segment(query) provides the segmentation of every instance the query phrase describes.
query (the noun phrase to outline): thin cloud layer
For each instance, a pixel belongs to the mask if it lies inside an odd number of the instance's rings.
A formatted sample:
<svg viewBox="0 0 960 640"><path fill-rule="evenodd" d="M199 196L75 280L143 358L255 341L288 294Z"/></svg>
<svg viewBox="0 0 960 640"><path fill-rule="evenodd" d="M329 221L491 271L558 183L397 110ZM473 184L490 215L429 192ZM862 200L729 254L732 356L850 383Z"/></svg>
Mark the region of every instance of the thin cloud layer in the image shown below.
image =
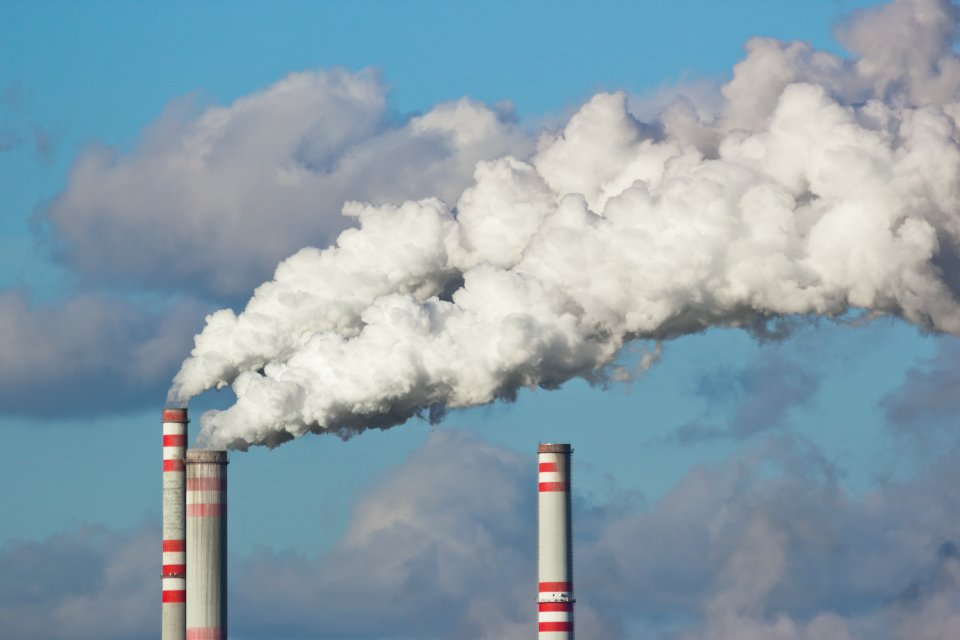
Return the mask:
<svg viewBox="0 0 960 640"><path fill-rule="evenodd" d="M85 527L76 531L55 536L39 542L10 542L0 549L0 634L5 638L24 640L135 640L155 638L160 621L158 568L155 561L160 544L159 532L150 527L120 534L96 527Z"/></svg>
<svg viewBox="0 0 960 640"><path fill-rule="evenodd" d="M226 107L213 106L194 113L189 104L175 102L160 119L149 127L135 149L126 155L106 147L89 147L74 162L66 189L38 215L56 239L60 258L90 282L185 290L218 296L248 295L253 286L269 276L278 261L306 245L325 246L353 221L339 214L346 200L362 200L380 203L437 194L453 201L467 183L477 161L510 153L525 153L531 143L510 121L510 115L469 100L442 104L424 114L403 121L390 113L385 87L374 73L330 70L291 74L261 92L245 95Z"/></svg>
<svg viewBox="0 0 960 640"><path fill-rule="evenodd" d="M7 414L52 417L86 415L138 406L144 396L161 397L168 377L176 368L178 351L187 347L207 306L189 299L170 304L135 303L121 298L95 294L76 295L56 304L33 304L23 291L0 292L0 355L4 364L0 369L0 404Z"/></svg>
<svg viewBox="0 0 960 640"><path fill-rule="evenodd" d="M434 432L426 445L376 485L371 494L357 505L345 536L328 554L312 558L279 555L265 551L249 560L236 574L240 591L235 593L242 622L264 637L286 633L294 637L498 638L508 640L528 637L533 619L529 600L535 591L534 532L530 515L535 513L535 474L527 458L451 432Z"/></svg>
<svg viewBox="0 0 960 640"><path fill-rule="evenodd" d="M742 450L720 465L706 465L695 469L648 512L613 518L578 561L579 588L608 608L682 629L654 637L700 640L768 639L799 640L950 638L942 630L960 614L958 582L929 576L952 571L952 560L944 561L942 549L954 543L958 522L958 497L951 487L956 480L956 460L946 456L932 465L923 476L906 483L883 485L858 498L843 491L834 470L816 449L788 439L769 439L762 446Z"/></svg>
<svg viewBox="0 0 960 640"><path fill-rule="evenodd" d="M938 342L938 350L934 357L908 370L900 387L889 393L883 398L882 403L887 419L899 432L912 434L921 440L936 441L945 429L949 433L954 432L958 424L960 412L960 346L954 341L945 339Z"/></svg>
<svg viewBox="0 0 960 640"><path fill-rule="evenodd" d="M39 124L32 112L34 107L31 97L19 82L0 88L0 154L17 152L26 149L32 152L35 159L43 163L51 163L55 157L60 136L52 130Z"/></svg>
<svg viewBox="0 0 960 640"><path fill-rule="evenodd" d="M881 485L861 496L850 496L838 483L836 471L813 446L782 437L741 449L723 462L697 467L649 509L621 503L591 504L576 500L575 535L578 637L614 640L643 636L663 640L952 640L960 617L960 497L954 489L960 481L960 465L953 455L938 457L912 480ZM246 638L382 638L436 640L521 640L535 631L535 466L533 458L446 430L433 432L424 447L378 481L356 507L344 537L328 551L314 555L263 549L231 563L231 631ZM151 638L157 625L159 587L156 531L143 529L124 534L84 529L40 542L8 544L0 553L0 624L21 639Z"/></svg>
<svg viewBox="0 0 960 640"><path fill-rule="evenodd" d="M740 372L723 367L702 375L698 382L696 393L707 402L708 408L702 419L680 426L674 438L680 442L692 442L722 437L745 439L756 434L784 427L791 410L805 405L811 401L819 387L819 378L795 360L769 348ZM730 416L724 426L710 424L710 417L717 409L730 410Z"/></svg>

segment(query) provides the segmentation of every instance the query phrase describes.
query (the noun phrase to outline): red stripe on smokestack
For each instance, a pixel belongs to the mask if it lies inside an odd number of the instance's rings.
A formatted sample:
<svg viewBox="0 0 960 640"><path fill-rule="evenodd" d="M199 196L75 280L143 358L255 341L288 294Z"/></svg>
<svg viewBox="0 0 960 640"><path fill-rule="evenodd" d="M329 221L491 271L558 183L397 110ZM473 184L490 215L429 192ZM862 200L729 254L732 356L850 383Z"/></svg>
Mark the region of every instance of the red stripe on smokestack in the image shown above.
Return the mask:
<svg viewBox="0 0 960 640"><path fill-rule="evenodd" d="M163 447L186 447L186 435L184 434L182 435L163 435Z"/></svg>
<svg viewBox="0 0 960 640"><path fill-rule="evenodd" d="M539 592L568 592L572 591L572 582L539 582Z"/></svg>
<svg viewBox="0 0 960 640"><path fill-rule="evenodd" d="M172 459L163 460L163 472L183 472L185 469L185 465L182 460Z"/></svg>
<svg viewBox="0 0 960 640"><path fill-rule="evenodd" d="M555 462L544 462L539 464L539 472L557 472L557 466Z"/></svg>
<svg viewBox="0 0 960 640"><path fill-rule="evenodd" d="M162 592L162 603L186 603L186 594L185 590L170 590Z"/></svg>
<svg viewBox="0 0 960 640"><path fill-rule="evenodd" d="M164 409L162 413L162 422L175 423L188 423L188 412L186 408L177 408L173 409Z"/></svg>
<svg viewBox="0 0 960 640"><path fill-rule="evenodd" d="M162 550L165 552L181 552L185 551L185 540L164 540L162 543Z"/></svg>
<svg viewBox="0 0 960 640"><path fill-rule="evenodd" d="M220 477L192 477L187 479L187 491L221 491L225 490L225 479Z"/></svg>
<svg viewBox="0 0 960 640"><path fill-rule="evenodd" d="M193 628L187 630L186 640L226 640L226 634L221 628Z"/></svg>
<svg viewBox="0 0 960 640"><path fill-rule="evenodd" d="M543 612L565 612L573 610L573 603L553 602L542 602L538 604L538 611Z"/></svg>
<svg viewBox="0 0 960 640"><path fill-rule="evenodd" d="M182 564L173 564L169 565L162 565L162 576L184 576L186 569L186 565Z"/></svg>
<svg viewBox="0 0 960 640"><path fill-rule="evenodd" d="M225 504L214 503L212 504L191 504L187 505L187 517L218 517L226 515L227 509Z"/></svg>
<svg viewBox="0 0 960 640"><path fill-rule="evenodd" d="M572 638L573 626L572 622L540 622L538 625L538 632L570 632L569 638Z"/></svg>
<svg viewBox="0 0 960 640"><path fill-rule="evenodd" d="M539 492L565 492L568 490L566 484L561 482L540 482L539 485Z"/></svg>

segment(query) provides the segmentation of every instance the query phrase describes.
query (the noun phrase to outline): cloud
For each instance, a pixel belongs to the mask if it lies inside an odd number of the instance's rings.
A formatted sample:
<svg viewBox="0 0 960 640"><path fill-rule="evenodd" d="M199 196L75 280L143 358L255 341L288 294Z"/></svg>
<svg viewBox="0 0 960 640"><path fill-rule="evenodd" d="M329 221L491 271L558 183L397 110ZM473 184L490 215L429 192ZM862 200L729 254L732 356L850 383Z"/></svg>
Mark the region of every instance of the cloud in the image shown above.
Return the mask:
<svg viewBox="0 0 960 640"><path fill-rule="evenodd" d="M482 638L509 640L527 637L534 620L530 594L535 593L534 533L529 516L535 512L534 471L527 458L448 431L434 431L426 446L381 480L356 507L345 537L326 555L310 558L278 555L264 550L237 572L239 624L261 636L315 637Z"/></svg>
<svg viewBox="0 0 960 640"><path fill-rule="evenodd" d="M831 463L811 444L790 438L769 438L733 453L723 462L696 467L649 508L629 503L593 504L575 499L575 563L578 635L583 638L626 639L642 628L646 637L668 640L951 640L960 611L960 563L956 551L960 526L960 465L953 453L935 458L913 479L879 485L859 497L845 492ZM246 638L385 638L518 640L529 636L535 620L535 460L453 431L436 430L423 447L378 480L355 508L345 536L328 551L312 553L262 549L231 562L231 631ZM18 638L147 637L157 629L157 533L143 529L123 534L83 529L40 542L9 544L0 553L0 622L14 621ZM23 612L50 612L50 616L24 617Z"/></svg>
<svg viewBox="0 0 960 640"><path fill-rule="evenodd" d="M949 0L895 0L889 4L860 11L841 25L837 32L840 42L858 58L854 66L862 83L867 83L874 94L886 98L908 94L912 101L923 104L938 104L956 99L956 88L960 83L960 60L953 53L952 47L956 32L958 8Z"/></svg>
<svg viewBox="0 0 960 640"><path fill-rule="evenodd" d="M24 141L29 139L32 143L32 147L36 160L48 164L52 162L56 154L60 137L59 133L47 130L36 125L30 127L19 127L0 129L0 153L12 152L24 146Z"/></svg>
<svg viewBox="0 0 960 640"><path fill-rule="evenodd" d="M0 394L0 404L7 414L53 417L85 415L116 411L140 405L145 397L162 398L168 377L176 367L179 353L186 349L206 310L202 303L188 299L172 303L151 303L145 299L136 302L99 294L80 294L54 304L35 304L21 290L0 293Z"/></svg>
<svg viewBox="0 0 960 640"><path fill-rule="evenodd" d="M472 184L453 202L447 196L386 205L351 203L344 211L359 221L330 248L306 248L285 260L239 314L228 308L212 315L172 385L170 400L183 403L208 389L232 384L237 400L230 408L202 416L202 441L211 446L272 446L309 432L353 433L370 427L387 428L418 414L512 399L523 386L554 388L575 377L601 381L625 344L638 339L661 341L716 327L756 328L782 317L811 316L838 318L854 310L900 317L924 329L960 334L960 297L952 269L960 244L956 175L960 170L960 94L931 89L960 81L946 71L957 60L949 42L954 18L944 2L898 0L876 13L864 13L846 26L854 47L866 32L884 36L897 20L909 18L906 36L889 39L903 61L893 73L898 83L881 81L874 69L888 54L865 45L856 60L845 60L802 44L754 39L722 92L725 102L717 118L707 120L688 103L674 103L655 124L639 122L629 111L625 94L594 95L559 131L543 132L532 155L480 162ZM785 411L813 394L815 380L792 368L792 379L743 405L736 426L745 435L781 420ZM924 57L930 68L913 59L909 42L926 38Z"/></svg>
<svg viewBox="0 0 960 640"><path fill-rule="evenodd" d="M392 113L385 86L374 73L332 70L295 73L222 107L175 101L129 152L92 145L75 159L66 189L34 215L61 260L95 288L183 292L233 306L273 272L246 314L216 313L174 390L184 398L222 383L251 396L209 422L233 423L210 437L226 443L275 443L306 431L387 426L419 413L513 397L521 385L557 386L574 375L600 380L622 344L639 336L660 340L715 324L745 326L780 313L838 314L853 305L901 315L924 327L956 330L958 257L953 180L960 163L955 141L953 9L947 2L898 0L880 10L863 12L842 27L844 41L856 57L848 61L797 43L756 39L721 91L699 80L633 104L657 122L639 123L620 94L595 96L559 130L544 133L536 143L512 121L512 113L464 99L409 118ZM393 367L357 376L381 385L370 393L342 393L326 406L303 406L300 397L318 397L298 377L322 380L339 355L379 363L378 345L394 347ZM45 129L29 128L0 138L0 147L32 142L38 154L51 153L53 138ZM803 400L786 398L746 408L742 423L777 422L783 406ZM21 113L28 101L23 88L12 84L0 96L4 110ZM304 249L274 269L276 262L308 244L323 249L343 230L343 251ZM376 332L402 316L417 335ZM454 365L469 351L485 364L456 372ZM456 324L467 338L433 339ZM872 46L871 34L884 36L885 47ZM498 344L498 353L482 351L481 344ZM33 380L51 376L42 365Z"/></svg>
<svg viewBox="0 0 960 640"><path fill-rule="evenodd" d="M898 633L905 638L915 638L919 640L939 640L950 637L955 631L960 623L960 609L956 604L957 595L960 594L960 558L957 551L957 544L951 541L943 544L938 551L936 565L905 589L895 601L896 611L893 617ZM917 618L925 622L919 626L916 622Z"/></svg>
<svg viewBox="0 0 960 640"><path fill-rule="evenodd" d="M30 142L35 157L38 161L48 164L54 159L61 136L60 132L55 132L37 123L32 113L32 97L21 83L11 83L0 89L0 153L13 152Z"/></svg>
<svg viewBox="0 0 960 640"><path fill-rule="evenodd" d="M658 620L683 628L677 637L693 640L866 638L898 640L923 636L945 640L950 636L934 632L958 614L956 582L924 580L939 563L938 550L954 542L960 517L953 485L957 480L956 460L950 456L939 459L924 475L905 483L881 485L860 498L847 494L838 483L835 471L816 449L790 439L771 439L759 446L743 449L720 465L706 465L695 469L649 511L615 516L577 558L580 599L597 599L606 614ZM927 601L950 602L949 606L907 609L897 599L918 578L927 587Z"/></svg>
<svg viewBox="0 0 960 640"><path fill-rule="evenodd" d="M0 291L0 358L6 363L0 375L0 407L26 416L93 413L135 406L147 397L160 398L175 368L210 308L204 301L244 294L273 271L277 261L307 244L323 245L354 221L339 214L345 201L357 198L381 203L435 192L456 199L479 159L527 150L534 142L514 125L508 106L497 111L468 99L442 104L421 115L401 118L390 112L385 87L374 73L331 70L291 74L265 90L244 96L227 106L197 107L186 100L177 101L145 131L139 144L127 154L100 146L87 147L74 161L67 187L35 216L36 227L52 232L40 238L57 252L81 283L80 292L50 304L33 305L20 290ZM0 92L0 109L12 118L10 132L0 127L0 150L32 144L39 158L50 160L58 138L28 119L29 95L19 84ZM156 297L183 298L188 302L153 303ZM108 401L101 389L116 390Z"/></svg>
<svg viewBox="0 0 960 640"><path fill-rule="evenodd" d="M4 637L22 640L133 640L155 638L160 624L159 537L156 527L144 527L128 532L113 532L97 527L84 528L36 542L9 542L0 549L0 626Z"/></svg>
<svg viewBox="0 0 960 640"><path fill-rule="evenodd" d="M235 574L238 626L254 637L325 638L399 638L477 640L523 640L535 629L536 556L536 483L534 459L449 430L433 430L425 446L374 484L369 495L358 503L342 540L326 554L308 556L261 551L242 563ZM584 638L620 638L619 623L600 615L594 605L586 603L577 610Z"/></svg>
<svg viewBox="0 0 960 640"><path fill-rule="evenodd" d="M907 433L924 440L936 439L946 430L953 430L957 425L960 412L960 397L957 392L960 387L960 345L956 339L943 338L938 341L937 353L929 360L908 370L901 385L883 397L881 403L888 421L901 433Z"/></svg>
<svg viewBox="0 0 960 640"><path fill-rule="evenodd" d="M682 426L676 431L675 438L681 442L691 442L719 437L730 437L741 440L762 432L783 427L791 410L809 403L820 386L818 377L795 360L769 348L740 372L724 367L700 376L696 392L709 403L705 418ZM731 417L723 419L727 426L717 427L704 423L708 416L721 411Z"/></svg>
<svg viewBox="0 0 960 640"><path fill-rule="evenodd" d="M35 126L32 131L33 148L36 158L45 163L51 163L54 159L60 142L61 134L59 133Z"/></svg>
<svg viewBox="0 0 960 640"><path fill-rule="evenodd" d="M229 105L198 109L185 101L175 102L147 129L138 145L127 154L100 146L89 147L74 161L66 188L37 216L58 243L60 259L92 282L181 289L220 296L244 295L271 273L278 261L305 246L326 246L353 221L339 215L345 200L362 200L381 203L435 195L454 200L467 183L478 160L526 150L532 142L511 123L511 115L467 99L438 105L427 113L406 119L396 118L389 109L385 87L371 71L352 73L337 69L290 74L264 90L241 97Z"/></svg>

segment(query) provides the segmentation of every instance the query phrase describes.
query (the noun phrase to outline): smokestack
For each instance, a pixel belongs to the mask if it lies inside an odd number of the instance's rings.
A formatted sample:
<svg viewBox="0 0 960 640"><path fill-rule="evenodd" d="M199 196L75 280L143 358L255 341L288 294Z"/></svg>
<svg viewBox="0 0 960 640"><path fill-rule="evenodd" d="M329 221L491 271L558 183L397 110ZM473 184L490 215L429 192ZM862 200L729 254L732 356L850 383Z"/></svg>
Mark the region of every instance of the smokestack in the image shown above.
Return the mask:
<svg viewBox="0 0 960 640"><path fill-rule="evenodd" d="M227 640L227 451L189 450L186 455L186 481L187 485L186 504L186 550L190 565L187 574L186 640Z"/></svg>
<svg viewBox="0 0 960 640"><path fill-rule="evenodd" d="M568 444L540 444L538 450L539 483L538 488L538 629L540 640L573 640L574 635L572 559L571 538L570 462L572 447Z"/></svg>
<svg viewBox="0 0 960 640"><path fill-rule="evenodd" d="M162 569L161 573L162 587L162 640L185 640L186 614L185 541L186 537L185 518L185 453L187 444L188 416L187 409L163 409L162 416L163 485L162 530Z"/></svg>

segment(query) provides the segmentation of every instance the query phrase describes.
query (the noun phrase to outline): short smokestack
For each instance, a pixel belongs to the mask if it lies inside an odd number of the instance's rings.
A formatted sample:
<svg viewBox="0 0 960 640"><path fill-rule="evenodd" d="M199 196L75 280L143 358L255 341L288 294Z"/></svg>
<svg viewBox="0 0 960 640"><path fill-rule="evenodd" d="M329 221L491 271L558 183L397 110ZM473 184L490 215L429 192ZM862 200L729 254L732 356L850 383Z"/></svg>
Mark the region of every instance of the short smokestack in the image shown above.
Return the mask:
<svg viewBox="0 0 960 640"><path fill-rule="evenodd" d="M574 598L572 568L571 532L570 463L572 448L569 444L541 444L538 449L538 469L539 473L538 498L538 634L539 640L574 640Z"/></svg>
<svg viewBox="0 0 960 640"><path fill-rule="evenodd" d="M187 604L186 609L186 640L227 640L227 451L191 450L186 453L186 551L189 564L186 579Z"/></svg>
<svg viewBox="0 0 960 640"><path fill-rule="evenodd" d="M163 493L162 518L162 607L161 640L184 640L186 624L186 595L185 547L186 531L185 508L185 455L187 443L188 413L185 409L164 409L162 413Z"/></svg>

